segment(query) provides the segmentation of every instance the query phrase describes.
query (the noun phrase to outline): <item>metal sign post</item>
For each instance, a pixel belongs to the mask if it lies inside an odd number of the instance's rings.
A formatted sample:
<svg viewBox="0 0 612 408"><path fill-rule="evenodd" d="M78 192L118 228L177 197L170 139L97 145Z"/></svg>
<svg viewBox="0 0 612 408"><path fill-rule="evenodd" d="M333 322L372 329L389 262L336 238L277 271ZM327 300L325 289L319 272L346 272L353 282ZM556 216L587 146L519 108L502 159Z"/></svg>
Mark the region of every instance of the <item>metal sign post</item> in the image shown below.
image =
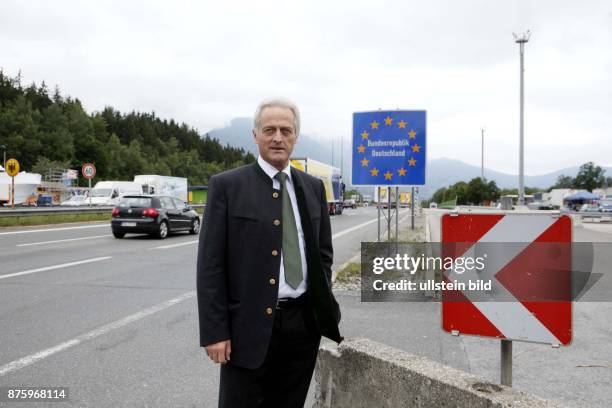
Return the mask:
<svg viewBox="0 0 612 408"><path fill-rule="evenodd" d="M512 385L512 340L501 339L501 353L500 376L500 384L511 387Z"/></svg>
<svg viewBox="0 0 612 408"><path fill-rule="evenodd" d="M93 163L85 163L82 167L82 174L84 178L88 179L89 191L89 207L93 206L92 205L92 197L91 180L95 177L96 173L96 169Z"/></svg>
<svg viewBox="0 0 612 408"><path fill-rule="evenodd" d="M14 178L19 174L20 168L19 162L16 159L12 158L6 162L6 166L5 170L6 174L12 178L11 187L11 191L10 195L11 207L14 208L15 200L15 182Z"/></svg>
<svg viewBox="0 0 612 408"><path fill-rule="evenodd" d="M381 222L381 217L380 198L380 193L381 189L379 185L375 188L377 189L376 202L377 209L378 223L378 228L377 241L380 242L381 229L380 220Z"/></svg>
<svg viewBox="0 0 612 408"><path fill-rule="evenodd" d="M415 228L415 189L416 188L412 187L411 192L411 229L414 230Z"/></svg>

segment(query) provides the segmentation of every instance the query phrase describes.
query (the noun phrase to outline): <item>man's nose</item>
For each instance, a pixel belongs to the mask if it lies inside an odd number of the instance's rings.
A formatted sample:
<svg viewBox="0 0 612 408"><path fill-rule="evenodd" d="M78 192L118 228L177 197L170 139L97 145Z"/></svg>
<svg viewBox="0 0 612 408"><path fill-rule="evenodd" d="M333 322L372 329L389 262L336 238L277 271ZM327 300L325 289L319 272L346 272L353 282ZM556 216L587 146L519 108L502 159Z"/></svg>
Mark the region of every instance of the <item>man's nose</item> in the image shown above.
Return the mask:
<svg viewBox="0 0 612 408"><path fill-rule="evenodd" d="M274 133L273 137L273 141L277 143L283 142L282 141L282 134L280 129L277 129Z"/></svg>

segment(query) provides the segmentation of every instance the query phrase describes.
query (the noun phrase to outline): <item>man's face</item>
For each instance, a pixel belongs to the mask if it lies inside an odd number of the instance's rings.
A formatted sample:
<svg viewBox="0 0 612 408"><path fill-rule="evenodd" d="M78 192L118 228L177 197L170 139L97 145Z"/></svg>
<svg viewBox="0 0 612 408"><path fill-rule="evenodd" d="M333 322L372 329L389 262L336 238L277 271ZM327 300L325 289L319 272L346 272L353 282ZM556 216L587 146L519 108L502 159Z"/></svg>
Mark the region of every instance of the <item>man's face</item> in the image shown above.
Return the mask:
<svg viewBox="0 0 612 408"><path fill-rule="evenodd" d="M253 132L254 137L259 149L259 153L263 159L281 171L287 164L297 141L297 137L293 112L290 109L278 107L267 107L262 111L259 129L255 129Z"/></svg>

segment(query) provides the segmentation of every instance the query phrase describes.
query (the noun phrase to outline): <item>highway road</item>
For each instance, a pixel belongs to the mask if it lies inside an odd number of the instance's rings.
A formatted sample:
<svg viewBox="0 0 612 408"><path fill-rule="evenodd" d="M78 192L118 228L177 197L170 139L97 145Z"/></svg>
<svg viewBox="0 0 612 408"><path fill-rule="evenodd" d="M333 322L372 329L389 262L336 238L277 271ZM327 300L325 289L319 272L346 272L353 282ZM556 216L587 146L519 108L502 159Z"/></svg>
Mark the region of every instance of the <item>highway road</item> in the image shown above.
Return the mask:
<svg viewBox="0 0 612 408"><path fill-rule="evenodd" d="M109 223L88 223L0 230L0 386L67 386L70 391L70 403L52 406L107 407L157 406L161 407L216 406L217 370L198 346L197 312L195 294L195 267L197 251L197 236L183 234L161 240L139 235L128 236L120 241L112 237ZM335 266L344 263L358 252L361 240L375 240L377 232L376 209L346 210L343 216L332 217L335 251Z"/></svg>
<svg viewBox="0 0 612 408"><path fill-rule="evenodd" d="M0 230L0 386L69 386L70 401L65 403L12 403L6 406L143 407L216 407L218 368L212 364L198 346L197 312L194 288L197 238L191 235L176 235L162 241L144 236L128 236L122 240L113 239L107 223L4 229ZM556 349L540 345L515 343L515 387L577 407L609 407L612 400L612 326L610 319L612 302L578 303L574 307L575 337L571 347ZM343 310L342 332L346 337L367 337L465 370L494 382L498 380L499 346L497 341L472 337L453 337L440 330L440 305L434 302L416 303L361 303L359 292L341 291L337 296ZM367 208L348 211L332 219L336 265L342 264L358 253L361 241L375 240L377 231L376 209ZM612 242L612 226L597 229L587 228L575 229L576 240ZM597 255L598 269L606 272L609 283L612 252L603 250ZM404 209L400 219L409 213Z"/></svg>

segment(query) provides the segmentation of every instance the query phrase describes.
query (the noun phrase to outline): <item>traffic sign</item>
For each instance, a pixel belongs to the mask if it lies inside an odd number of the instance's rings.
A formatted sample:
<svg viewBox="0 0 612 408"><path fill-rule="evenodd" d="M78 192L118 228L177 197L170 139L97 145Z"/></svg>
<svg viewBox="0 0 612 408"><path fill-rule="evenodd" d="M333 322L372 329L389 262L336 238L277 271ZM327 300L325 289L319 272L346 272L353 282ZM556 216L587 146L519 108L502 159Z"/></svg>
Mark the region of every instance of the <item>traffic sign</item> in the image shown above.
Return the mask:
<svg viewBox="0 0 612 408"><path fill-rule="evenodd" d="M95 177L96 173L96 169L93 163L84 163L82 167L82 173L83 177L89 180L93 179Z"/></svg>
<svg viewBox="0 0 612 408"><path fill-rule="evenodd" d="M20 166L18 161L14 158L10 158L6 163L6 168L5 170L8 176L13 177L17 176L20 170Z"/></svg>
<svg viewBox="0 0 612 408"><path fill-rule="evenodd" d="M426 111L393 110L387 111L357 112L353 114L352 171L352 185L363 186L412 186L425 184L426 154Z"/></svg>
<svg viewBox="0 0 612 408"><path fill-rule="evenodd" d="M508 340L525 341L549 344L556 346L570 344L572 337L571 262L572 222L570 217L552 213L535 213L491 212L485 213L465 213L445 214L442 218L441 236L443 257L449 256L453 259L488 255L483 270L458 272L455 265L444 272L444 279L448 282L465 282L490 279L493 287L487 291L462 290L444 291L442 305L442 329L453 334L469 334Z"/></svg>

